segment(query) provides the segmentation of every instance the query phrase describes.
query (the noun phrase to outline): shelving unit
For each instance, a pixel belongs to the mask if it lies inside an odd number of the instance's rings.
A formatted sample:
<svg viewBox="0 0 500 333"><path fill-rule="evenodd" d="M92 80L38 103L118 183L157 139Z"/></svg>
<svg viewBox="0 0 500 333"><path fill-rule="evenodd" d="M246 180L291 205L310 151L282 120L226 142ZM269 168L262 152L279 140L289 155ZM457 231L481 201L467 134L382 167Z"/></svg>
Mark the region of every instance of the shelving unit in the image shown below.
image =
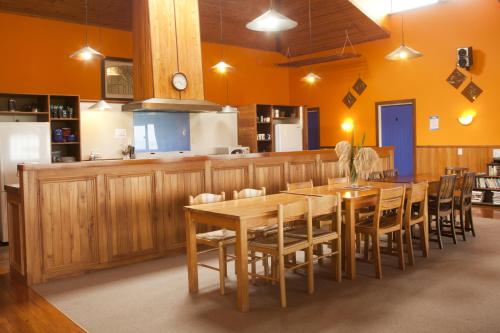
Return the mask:
<svg viewBox="0 0 500 333"><path fill-rule="evenodd" d="M76 161L81 161L80 112L80 96L70 95L27 94L11 93L0 93L0 118L5 121L20 122L28 121L45 122L49 122L51 133L51 153L60 152L61 157L75 157ZM72 134L76 135L78 141L72 142L53 142L54 130L58 128L70 128ZM73 114L71 118L63 118L55 117L51 112L51 105L61 105L65 108L69 107L73 108ZM14 111L8 111L10 98L16 101L16 106ZM38 112L33 112L34 107L38 109Z"/></svg>
<svg viewBox="0 0 500 333"><path fill-rule="evenodd" d="M491 176L484 174L476 176L476 182L475 186L473 190L473 205L480 205L493 206L500 207L500 176ZM478 196L481 195L481 202L474 201L474 196ZM496 204L494 201L494 197L497 197Z"/></svg>
<svg viewBox="0 0 500 333"><path fill-rule="evenodd" d="M291 123L299 121L301 106L281 105L253 104L254 105L239 106L238 123L238 140L240 145L249 147L252 153L261 152L272 152L275 150L274 141L274 125L280 123ZM264 134L267 139L258 139L258 134Z"/></svg>

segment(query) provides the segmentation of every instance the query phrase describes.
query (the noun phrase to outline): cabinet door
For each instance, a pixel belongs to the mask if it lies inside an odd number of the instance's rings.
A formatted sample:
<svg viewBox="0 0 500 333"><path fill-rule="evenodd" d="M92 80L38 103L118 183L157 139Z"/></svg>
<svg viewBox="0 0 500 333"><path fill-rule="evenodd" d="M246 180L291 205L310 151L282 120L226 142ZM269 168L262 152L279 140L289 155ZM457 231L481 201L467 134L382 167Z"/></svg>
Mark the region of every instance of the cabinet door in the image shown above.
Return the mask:
<svg viewBox="0 0 500 333"><path fill-rule="evenodd" d="M106 202L108 230L108 244L109 256L112 260L116 260L133 256L154 253L158 251L157 230L157 225L154 212L155 206L154 200L155 186L154 173L149 174L135 175L116 175L106 177Z"/></svg>
<svg viewBox="0 0 500 333"><path fill-rule="evenodd" d="M87 268L89 266L98 262L98 253L96 187L96 182L94 178L86 179L71 179L52 181L40 181L40 188L41 233L42 239L43 271L48 277Z"/></svg>

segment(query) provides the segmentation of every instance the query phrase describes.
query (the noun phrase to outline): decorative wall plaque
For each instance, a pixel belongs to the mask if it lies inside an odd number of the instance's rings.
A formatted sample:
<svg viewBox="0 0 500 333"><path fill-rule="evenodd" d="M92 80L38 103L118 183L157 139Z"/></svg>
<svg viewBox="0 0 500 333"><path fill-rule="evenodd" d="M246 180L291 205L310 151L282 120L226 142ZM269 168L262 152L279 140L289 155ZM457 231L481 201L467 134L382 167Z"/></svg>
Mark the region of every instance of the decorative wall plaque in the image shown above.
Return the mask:
<svg viewBox="0 0 500 333"><path fill-rule="evenodd" d="M353 87L354 90L360 95L364 92L367 87L366 83L360 78L358 78L358 79L355 83Z"/></svg>
<svg viewBox="0 0 500 333"><path fill-rule="evenodd" d="M447 82L451 84L454 88L458 89L466 79L466 76L457 69L455 68L454 70L447 79Z"/></svg>
<svg viewBox="0 0 500 333"><path fill-rule="evenodd" d="M133 85L132 70L133 64L131 59L113 58L109 57L102 60L102 98L108 100L133 100Z"/></svg>
<svg viewBox="0 0 500 333"><path fill-rule="evenodd" d="M462 92L462 96L463 94L469 101L473 103L479 97L483 91L480 87L478 87L471 79L471 82L466 86Z"/></svg>
<svg viewBox="0 0 500 333"><path fill-rule="evenodd" d="M343 103L349 108L351 108L357 100L355 96L349 91L348 92L345 97L344 96Z"/></svg>

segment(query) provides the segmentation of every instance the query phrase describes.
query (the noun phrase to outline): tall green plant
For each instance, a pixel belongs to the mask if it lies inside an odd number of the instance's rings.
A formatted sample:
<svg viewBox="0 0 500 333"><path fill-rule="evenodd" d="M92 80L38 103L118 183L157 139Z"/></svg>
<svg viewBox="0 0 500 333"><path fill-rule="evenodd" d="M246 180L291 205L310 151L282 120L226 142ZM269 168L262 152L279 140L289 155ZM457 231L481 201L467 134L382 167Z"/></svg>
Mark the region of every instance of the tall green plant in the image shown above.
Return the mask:
<svg viewBox="0 0 500 333"><path fill-rule="evenodd" d="M358 179L358 175L354 162L357 156L360 149L363 148L365 140L365 134L364 132L361 141L359 145L355 145L355 133L353 129L351 137L351 153L349 162L350 174L350 182L355 184Z"/></svg>

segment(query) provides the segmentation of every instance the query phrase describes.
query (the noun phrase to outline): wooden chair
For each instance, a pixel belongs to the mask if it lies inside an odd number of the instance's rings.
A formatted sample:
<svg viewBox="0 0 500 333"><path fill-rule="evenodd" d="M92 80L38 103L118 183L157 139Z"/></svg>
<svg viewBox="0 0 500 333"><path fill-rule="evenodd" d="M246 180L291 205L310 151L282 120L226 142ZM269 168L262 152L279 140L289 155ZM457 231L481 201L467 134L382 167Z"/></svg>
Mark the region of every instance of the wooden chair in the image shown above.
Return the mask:
<svg viewBox="0 0 500 333"><path fill-rule="evenodd" d="M343 177L341 178L328 178L328 185L341 184L348 184L349 182L349 177Z"/></svg>
<svg viewBox="0 0 500 333"><path fill-rule="evenodd" d="M457 198L455 195L455 199L454 208L455 212L454 216L458 211L459 217L459 226L456 226L461 230L456 234L462 235L464 241L466 241L466 232L470 230L475 238L475 233L473 221L472 208L472 191L474 187L475 183L475 173L469 172L464 174L461 186L460 194Z"/></svg>
<svg viewBox="0 0 500 333"><path fill-rule="evenodd" d="M240 191L233 191L233 196L234 200L236 200L255 197L264 196L266 195L266 189L265 187L261 187L259 191L258 189L247 188ZM255 237L255 235L260 233L265 236L265 233L269 231L277 229L275 225L269 225L271 226L266 226L253 228L249 229L249 233L253 234Z"/></svg>
<svg viewBox="0 0 500 333"><path fill-rule="evenodd" d="M197 244L201 244L209 247L208 250L197 252L200 254L214 251L218 251L219 267L216 267L201 263L197 264L200 266L218 271L219 271L220 287L220 294L225 295L225 279L227 275L227 262L234 259L234 256L229 256L227 253L227 246L235 244L236 236L234 231L223 229L203 233L197 233L196 238ZM208 193L204 193L200 194L195 197L189 195L189 205L194 205L211 203L225 201L225 194L223 191L220 195Z"/></svg>
<svg viewBox="0 0 500 333"><path fill-rule="evenodd" d="M442 236L449 236L453 238L453 241L456 245L456 238L454 218L454 196L455 184L457 176L455 175L445 175L440 177L440 180L437 194L429 196L429 233L435 233L437 236L437 240L429 239L438 242L440 250L443 248L442 240ZM449 233L443 233L443 228L448 218L449 220L448 225L451 229ZM436 229L432 230L432 222L436 221Z"/></svg>
<svg viewBox="0 0 500 333"><path fill-rule="evenodd" d="M299 189L310 188L314 187L312 179L308 181L303 182L289 183L287 181L286 187L287 191L290 191Z"/></svg>
<svg viewBox="0 0 500 333"><path fill-rule="evenodd" d="M445 175L453 175L462 176L469 171L469 168L465 167L445 167Z"/></svg>
<svg viewBox="0 0 500 333"><path fill-rule="evenodd" d="M412 236L413 226L418 225L419 229L422 252L424 257L428 257L429 250L428 227L428 182L422 182L417 184L413 184L411 188L407 192L407 197L404 218L404 225L409 264L414 266L413 234Z"/></svg>
<svg viewBox="0 0 500 333"><path fill-rule="evenodd" d="M384 173L380 171L374 171L376 172L371 172L368 178L368 180L383 180L384 178Z"/></svg>
<svg viewBox="0 0 500 333"><path fill-rule="evenodd" d="M311 199L307 198L293 203L278 205L278 233L267 237L258 238L249 242L249 250L253 253L258 252L278 259L272 261L278 265L273 270L274 274L270 276L266 275L259 275L253 272L251 273L256 277L278 282L280 286L281 305L284 309L287 306L286 297L285 276L286 270L295 270L301 267L306 267L308 282L308 291L311 295L314 291L313 261L312 236L312 217L311 213L312 207ZM292 238L284 234L285 225L296 220L306 220L307 239ZM305 262L292 264L285 259L290 255L294 255L298 251L306 251Z"/></svg>
<svg viewBox="0 0 500 333"><path fill-rule="evenodd" d="M324 258L328 257L332 257L332 267L336 281L340 282L342 274L341 247L341 227L342 223L341 218L341 197L338 192L337 195L333 196L312 198L312 208L311 212L312 218L320 216L330 216L334 222L329 224L329 228L313 227L312 234L312 241L313 247L317 248L317 255L314 259L321 263ZM305 226L301 228L294 228L284 234L287 236L302 239L308 239L308 230ZM323 245L330 245L331 251L325 254L323 251Z"/></svg>
<svg viewBox="0 0 500 333"><path fill-rule="evenodd" d="M403 218L403 209L405 200L405 187L399 187L388 189L379 189L377 202L374 216L360 221L355 225L355 232L372 238L372 248L374 260L376 277L382 279L380 236L388 234L397 233L397 241L399 261L399 266L403 271L405 268L405 264L403 248L403 238L402 234ZM365 241L365 246L369 245ZM392 214L385 214L390 212Z"/></svg>
<svg viewBox="0 0 500 333"><path fill-rule="evenodd" d="M388 170L384 170L383 173L384 178L391 177L395 177L399 176L399 171L396 169L390 169Z"/></svg>

